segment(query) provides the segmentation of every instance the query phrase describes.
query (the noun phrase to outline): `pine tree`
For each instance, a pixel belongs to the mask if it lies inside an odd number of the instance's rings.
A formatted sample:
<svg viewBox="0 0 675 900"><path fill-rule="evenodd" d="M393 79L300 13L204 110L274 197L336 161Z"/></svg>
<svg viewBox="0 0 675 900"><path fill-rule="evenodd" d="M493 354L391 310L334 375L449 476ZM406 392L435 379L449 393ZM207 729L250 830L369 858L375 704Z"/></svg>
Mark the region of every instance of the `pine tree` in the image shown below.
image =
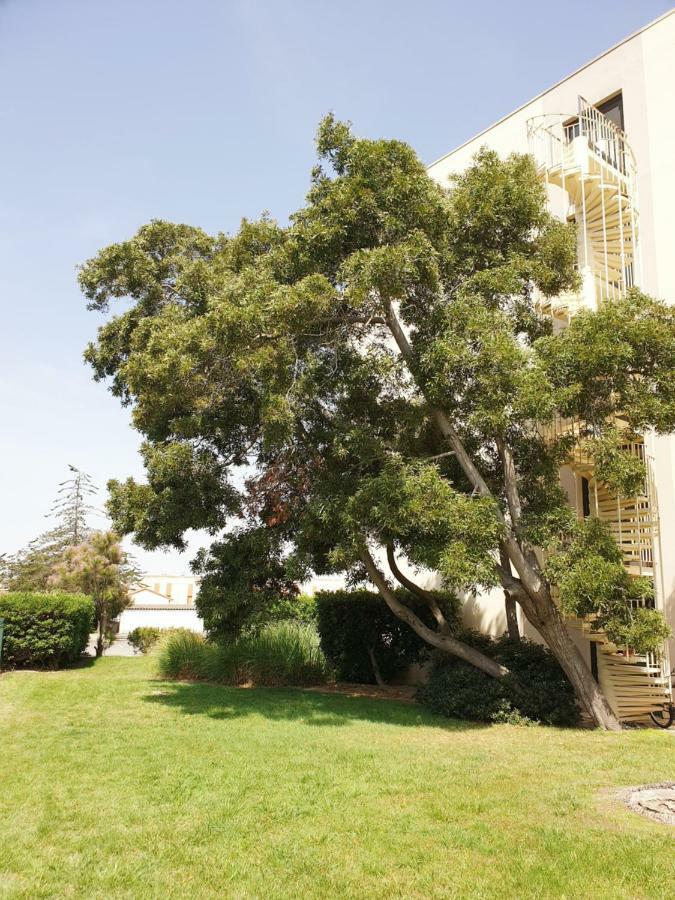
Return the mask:
<svg viewBox="0 0 675 900"><path fill-rule="evenodd" d="M72 465L68 465L72 476L60 483L57 495L47 516L58 520L58 526L47 534L53 534L55 539L64 541L66 546L72 546L82 543L91 535L92 531L88 524L88 517L98 511L88 500L97 493L93 480L89 474Z"/></svg>
<svg viewBox="0 0 675 900"><path fill-rule="evenodd" d="M55 565L59 562L67 548L79 545L91 536L92 530L88 523L89 517L98 511L89 500L98 492L90 475L69 464L70 477L60 483L56 497L46 518L56 519L56 525L38 536L16 554L0 556L0 585L9 590L47 590L49 577Z"/></svg>

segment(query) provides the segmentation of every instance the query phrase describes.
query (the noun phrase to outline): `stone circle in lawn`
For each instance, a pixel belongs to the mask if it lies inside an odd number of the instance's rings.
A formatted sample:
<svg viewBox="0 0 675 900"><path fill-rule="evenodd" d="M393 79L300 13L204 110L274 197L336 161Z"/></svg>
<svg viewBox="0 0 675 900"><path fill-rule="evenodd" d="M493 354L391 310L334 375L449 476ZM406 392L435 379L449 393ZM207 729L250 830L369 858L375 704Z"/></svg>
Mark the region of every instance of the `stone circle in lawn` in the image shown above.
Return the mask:
<svg viewBox="0 0 675 900"><path fill-rule="evenodd" d="M647 785L628 788L620 792L620 798L630 809L643 815L657 822L668 825L675 825L675 782L665 782L659 784Z"/></svg>

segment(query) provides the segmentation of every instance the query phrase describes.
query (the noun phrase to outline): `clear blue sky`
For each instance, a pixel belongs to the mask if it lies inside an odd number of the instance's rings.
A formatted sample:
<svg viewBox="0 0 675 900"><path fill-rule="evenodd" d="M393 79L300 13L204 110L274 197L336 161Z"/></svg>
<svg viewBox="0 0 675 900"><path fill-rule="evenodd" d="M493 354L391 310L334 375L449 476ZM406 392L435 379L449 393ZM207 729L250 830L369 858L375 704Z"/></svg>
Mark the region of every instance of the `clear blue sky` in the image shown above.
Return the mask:
<svg viewBox="0 0 675 900"><path fill-rule="evenodd" d="M139 476L138 437L129 426L129 416L83 366L80 354L102 320L86 310L76 285L76 266L108 243L126 238L151 217L160 217L197 225L211 231L234 230L242 216L255 216L265 209L281 220L302 203L313 158L313 135L318 120L329 110L352 121L359 134L404 138L429 163L669 8L670 2L619 0L508 3L503 0L339 0L0 0L0 300L2 341L0 359L0 551L14 551L48 525L43 516L69 461L89 471L102 487L109 477ZM186 557L138 554L145 565L177 573L188 568Z"/></svg>

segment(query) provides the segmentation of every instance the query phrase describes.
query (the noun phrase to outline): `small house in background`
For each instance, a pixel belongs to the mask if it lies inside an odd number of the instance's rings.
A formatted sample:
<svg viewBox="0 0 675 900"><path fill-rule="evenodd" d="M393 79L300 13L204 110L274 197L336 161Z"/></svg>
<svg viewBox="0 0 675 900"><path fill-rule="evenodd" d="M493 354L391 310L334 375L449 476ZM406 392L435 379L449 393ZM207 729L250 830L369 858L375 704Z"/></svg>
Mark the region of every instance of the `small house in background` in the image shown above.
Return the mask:
<svg viewBox="0 0 675 900"><path fill-rule="evenodd" d="M121 613L119 620L119 635L124 636L138 627L177 628L187 628L196 632L204 632L203 620L198 616L195 606L195 600L198 589L198 581L192 576L177 576L162 574L158 575L148 574L131 593L132 604Z"/></svg>

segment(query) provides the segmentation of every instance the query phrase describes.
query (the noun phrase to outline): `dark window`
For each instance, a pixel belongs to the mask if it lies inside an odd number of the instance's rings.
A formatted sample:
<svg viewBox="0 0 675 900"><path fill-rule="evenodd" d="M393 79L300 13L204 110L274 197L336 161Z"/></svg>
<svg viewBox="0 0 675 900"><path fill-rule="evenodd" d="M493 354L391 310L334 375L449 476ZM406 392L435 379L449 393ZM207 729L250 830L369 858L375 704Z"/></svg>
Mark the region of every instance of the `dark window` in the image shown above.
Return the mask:
<svg viewBox="0 0 675 900"><path fill-rule="evenodd" d="M582 477L581 481L582 495L582 513L584 518L588 518L590 515L590 500L589 483L588 478Z"/></svg>
<svg viewBox="0 0 675 900"><path fill-rule="evenodd" d="M597 104L596 108L612 122L616 126L623 131L624 129L624 118L622 94L621 92L600 104Z"/></svg>
<svg viewBox="0 0 675 900"><path fill-rule="evenodd" d="M620 92L609 99L594 106L600 112L622 131L624 130L624 119L622 93ZM580 135L582 129L578 117L574 117L564 122L565 136L566 141L569 142Z"/></svg>

